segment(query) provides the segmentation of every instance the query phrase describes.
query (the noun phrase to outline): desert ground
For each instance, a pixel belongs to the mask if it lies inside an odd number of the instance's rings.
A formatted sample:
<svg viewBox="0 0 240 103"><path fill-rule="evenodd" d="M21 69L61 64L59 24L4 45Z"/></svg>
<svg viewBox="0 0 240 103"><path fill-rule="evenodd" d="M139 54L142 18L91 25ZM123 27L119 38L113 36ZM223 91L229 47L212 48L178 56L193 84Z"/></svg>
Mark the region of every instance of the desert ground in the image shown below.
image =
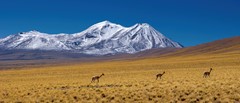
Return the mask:
<svg viewBox="0 0 240 103"><path fill-rule="evenodd" d="M127 103L140 102L144 103L148 102L169 103L167 102L193 103L197 102L204 103L212 102L217 103L229 103L240 102L240 54L239 51L223 53L220 54L210 53L198 55L176 56L158 57L154 57L142 59L107 61L87 63L79 63L39 67L5 70L0 70L0 103L6 103L13 102L17 103L40 102L61 102L66 103L68 102L73 103L77 102L82 103L93 103L100 102L98 103L116 102ZM92 83L90 84L92 76L101 75L103 72L105 75L101 77L99 83ZM208 71L211 67L213 70L208 78L203 78L204 72ZM166 72L161 79L156 80L156 75L165 71Z"/></svg>

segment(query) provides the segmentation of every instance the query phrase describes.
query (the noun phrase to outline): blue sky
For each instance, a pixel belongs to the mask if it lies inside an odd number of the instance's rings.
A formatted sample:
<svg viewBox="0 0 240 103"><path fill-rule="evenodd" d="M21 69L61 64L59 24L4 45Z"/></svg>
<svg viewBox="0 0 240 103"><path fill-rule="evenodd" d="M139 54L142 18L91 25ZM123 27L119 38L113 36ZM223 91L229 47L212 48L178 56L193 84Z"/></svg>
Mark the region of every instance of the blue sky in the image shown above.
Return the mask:
<svg viewBox="0 0 240 103"><path fill-rule="evenodd" d="M224 38L236 36L240 36L240 0L117 0L53 0L0 0L0 38L6 37L8 35L31 30L36 30L47 33L74 33L79 32L98 22L106 20L126 26L131 26L137 23L147 23L151 25L156 29L171 39L180 43L185 46L192 46Z"/></svg>

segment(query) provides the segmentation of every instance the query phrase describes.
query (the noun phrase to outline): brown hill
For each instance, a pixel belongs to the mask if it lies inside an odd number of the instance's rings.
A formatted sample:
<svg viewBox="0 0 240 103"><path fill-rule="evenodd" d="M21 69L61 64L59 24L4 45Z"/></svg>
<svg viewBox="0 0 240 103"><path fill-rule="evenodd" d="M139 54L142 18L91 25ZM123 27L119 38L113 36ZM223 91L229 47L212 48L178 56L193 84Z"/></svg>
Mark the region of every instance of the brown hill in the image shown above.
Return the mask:
<svg viewBox="0 0 240 103"><path fill-rule="evenodd" d="M224 39L211 42L195 46L181 49L176 51L176 52L169 53L164 56L171 56L194 55L208 54L212 54L229 53L240 53L240 36L238 36L236 37L228 38Z"/></svg>

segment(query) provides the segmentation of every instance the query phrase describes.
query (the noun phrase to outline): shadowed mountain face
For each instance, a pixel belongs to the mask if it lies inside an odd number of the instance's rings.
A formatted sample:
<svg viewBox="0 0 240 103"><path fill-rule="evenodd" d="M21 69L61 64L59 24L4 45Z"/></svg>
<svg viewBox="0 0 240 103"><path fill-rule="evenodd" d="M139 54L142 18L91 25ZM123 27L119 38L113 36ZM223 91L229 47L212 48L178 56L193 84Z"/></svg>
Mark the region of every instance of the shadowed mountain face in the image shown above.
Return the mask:
<svg viewBox="0 0 240 103"><path fill-rule="evenodd" d="M137 59L157 56L168 53L178 50L177 48L166 48L162 49L158 48L160 49L154 49L148 50L134 54L126 54L128 53L122 54L113 55L95 56L77 53L62 51L50 51L30 50L1 50L0 48L0 70L3 69L10 69L28 67L35 67L46 65L51 65L64 64L93 62L108 61L118 60Z"/></svg>
<svg viewBox="0 0 240 103"><path fill-rule="evenodd" d="M6 50L2 49L4 50L0 50L0 61L18 60L33 60L50 59L62 59L71 58L75 59L73 58L78 58L93 57L93 56L88 55L84 54L68 52L56 51L48 51L32 50Z"/></svg>

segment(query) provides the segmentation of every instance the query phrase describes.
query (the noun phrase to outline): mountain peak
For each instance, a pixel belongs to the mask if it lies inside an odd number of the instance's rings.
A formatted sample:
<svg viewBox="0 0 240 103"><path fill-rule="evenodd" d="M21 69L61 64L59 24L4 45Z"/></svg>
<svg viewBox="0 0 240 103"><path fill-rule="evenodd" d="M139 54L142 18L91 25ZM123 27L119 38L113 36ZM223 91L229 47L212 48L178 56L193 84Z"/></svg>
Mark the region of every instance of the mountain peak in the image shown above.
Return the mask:
<svg viewBox="0 0 240 103"><path fill-rule="evenodd" d="M111 25L118 25L109 21L106 20L95 24L96 26L100 26Z"/></svg>
<svg viewBox="0 0 240 103"><path fill-rule="evenodd" d="M110 21L106 20L103 21L98 23L105 23L107 24L112 23Z"/></svg>
<svg viewBox="0 0 240 103"><path fill-rule="evenodd" d="M16 35L18 35L25 38L36 38L40 37L45 38L49 38L53 36L55 36L50 34L40 32L35 30L30 30L32 31L25 32L21 32Z"/></svg>
<svg viewBox="0 0 240 103"><path fill-rule="evenodd" d="M147 23L138 23L133 26L132 27L132 28L139 27L150 27L152 26Z"/></svg>
<svg viewBox="0 0 240 103"><path fill-rule="evenodd" d="M91 31L100 30L100 31L104 29L110 30L114 30L126 28L118 24L113 23L109 21L105 20L105 21L100 22L93 25L86 30L84 30L88 32Z"/></svg>
<svg viewBox="0 0 240 103"><path fill-rule="evenodd" d="M32 30L27 32L23 32L17 33L20 35L40 35L44 34L36 30Z"/></svg>
<svg viewBox="0 0 240 103"><path fill-rule="evenodd" d="M142 26L146 26L149 27L151 26L147 23L141 23Z"/></svg>

